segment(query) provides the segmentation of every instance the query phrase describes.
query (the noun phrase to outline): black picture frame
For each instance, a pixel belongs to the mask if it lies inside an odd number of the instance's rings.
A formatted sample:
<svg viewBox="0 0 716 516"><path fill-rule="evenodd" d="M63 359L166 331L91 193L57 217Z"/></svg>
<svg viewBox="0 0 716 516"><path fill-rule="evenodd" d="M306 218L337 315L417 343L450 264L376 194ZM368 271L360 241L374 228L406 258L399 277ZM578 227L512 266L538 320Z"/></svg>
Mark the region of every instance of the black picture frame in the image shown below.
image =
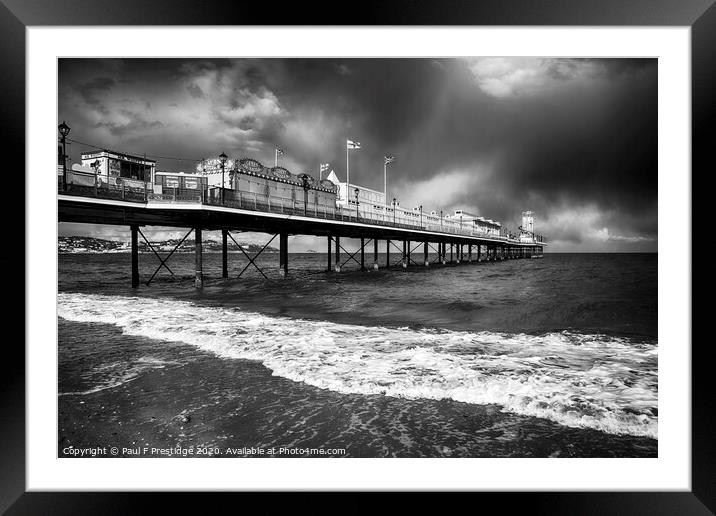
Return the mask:
<svg viewBox="0 0 716 516"><path fill-rule="evenodd" d="M461 25L690 26L692 43L692 182L699 169L703 176L710 165L716 89L716 7L713 0L495 0L483 1L371 0L343 5L333 2L296 2L278 7L269 2L172 0L149 1L137 0L0 0L0 61L3 73L0 103L8 175L23 169L25 182L32 171L25 170L25 28L34 25L349 25ZM692 488L691 492L479 493L479 503L496 502L505 510L519 509L552 514L713 514L716 509L716 460L712 400L716 399L708 349L711 341L692 339L694 343L683 343L685 352L691 344L692 368ZM111 514L144 513L156 496L165 511L190 509L185 494L87 493L25 493L25 354L19 339L5 335L0 378L0 510L10 515L29 514ZM4 286L15 307L2 310L6 331L24 320L24 305L17 294L25 291L24 278L33 272L24 268L24 246L17 245L0 253ZM19 233L24 231L24 202L29 190L22 195L15 189L3 202L6 236L17 242ZM374 509L373 503L353 493L340 504L341 512L365 512ZM406 511L425 506L423 496L413 496L401 507ZM260 495L239 494L244 505L249 502L265 503Z"/></svg>

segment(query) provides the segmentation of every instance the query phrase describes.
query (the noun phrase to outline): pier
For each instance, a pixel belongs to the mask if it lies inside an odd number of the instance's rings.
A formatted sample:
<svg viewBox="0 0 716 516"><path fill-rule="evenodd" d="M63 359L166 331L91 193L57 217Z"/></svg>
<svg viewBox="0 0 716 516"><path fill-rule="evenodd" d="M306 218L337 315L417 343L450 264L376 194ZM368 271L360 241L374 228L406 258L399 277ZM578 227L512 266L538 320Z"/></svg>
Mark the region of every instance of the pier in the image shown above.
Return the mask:
<svg viewBox="0 0 716 516"><path fill-rule="evenodd" d="M159 262L157 269L146 281L147 286L162 269L170 271L168 263L176 248L162 258L142 232L142 227L161 226L189 229L177 247L191 237L195 240L195 287L203 288L202 231L220 231L222 236L222 278L228 278L229 249L235 245L250 260L239 276L251 265L265 276L255 260L267 246L277 240L279 249L277 266L282 276L290 274L288 246L288 235L308 235L326 238L326 272L338 273L349 262L358 264L361 271L376 270L387 267L425 267L541 257L547 244L541 236L486 234L473 227L422 215L418 218L403 216L396 217L396 211L379 213L356 206L352 207L309 205L305 196L303 200L279 198L269 195L249 194L228 188L201 186L196 189L172 189L171 193L154 193L148 182L140 187L129 186L123 180L116 184L93 184L75 179L81 174L64 172L58 180L58 221L126 226L131 230L131 285L138 288L142 279L139 274L139 239L143 238ZM269 239L262 249L250 257L235 240L231 231L246 231L266 233ZM357 251L349 253L342 244L345 239L357 239L361 243ZM379 249L385 249L385 261L379 262Z"/></svg>

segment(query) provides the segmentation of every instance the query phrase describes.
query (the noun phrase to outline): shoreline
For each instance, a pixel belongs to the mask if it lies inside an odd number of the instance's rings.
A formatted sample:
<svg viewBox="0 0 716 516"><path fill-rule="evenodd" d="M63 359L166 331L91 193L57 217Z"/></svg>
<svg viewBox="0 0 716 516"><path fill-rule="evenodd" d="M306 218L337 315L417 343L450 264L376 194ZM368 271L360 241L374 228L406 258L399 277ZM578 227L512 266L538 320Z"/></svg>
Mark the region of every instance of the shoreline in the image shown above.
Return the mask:
<svg viewBox="0 0 716 516"><path fill-rule="evenodd" d="M656 457L659 439L605 433L596 430L567 427L545 419L503 412L499 406L463 403L452 400L410 399L380 395L343 394L278 377L259 362L242 359L222 359L186 344L125 335L116 326L98 323L78 323L61 320L58 326L59 344L62 353L68 342L91 344L99 336L114 343L111 353L127 348L135 356L127 362L145 363L146 357L160 356L162 365L150 368L116 386L87 394L65 393L58 397L58 456L63 458L62 449L117 445L121 448L152 447L264 448L277 447L346 449L345 457ZM66 381L78 381L87 365L86 361L74 360L72 364L60 359L62 391L72 390ZM262 458L249 453L241 456Z"/></svg>

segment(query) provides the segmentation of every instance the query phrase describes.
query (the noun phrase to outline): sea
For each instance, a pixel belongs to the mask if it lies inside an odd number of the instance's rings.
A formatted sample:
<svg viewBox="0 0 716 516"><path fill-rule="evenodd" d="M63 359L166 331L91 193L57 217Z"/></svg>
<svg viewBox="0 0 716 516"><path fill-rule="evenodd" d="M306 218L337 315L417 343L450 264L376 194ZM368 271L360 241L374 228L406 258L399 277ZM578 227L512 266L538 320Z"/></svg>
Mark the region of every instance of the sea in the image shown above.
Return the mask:
<svg viewBox="0 0 716 516"><path fill-rule="evenodd" d="M363 271L351 259L339 273L328 271L325 253L289 254L289 276L279 275L278 255L263 253L255 262L266 278L241 254L229 253L229 279L221 279L221 253L204 254L204 289L194 289L194 254L174 254L149 285L145 284L160 263L153 254L139 254L141 287L131 289L129 253L58 254L58 457L73 456L79 448L112 447L114 456L315 457L657 457L658 448L657 254L560 254L548 252L540 259L385 267L385 254L379 256L380 269Z"/></svg>

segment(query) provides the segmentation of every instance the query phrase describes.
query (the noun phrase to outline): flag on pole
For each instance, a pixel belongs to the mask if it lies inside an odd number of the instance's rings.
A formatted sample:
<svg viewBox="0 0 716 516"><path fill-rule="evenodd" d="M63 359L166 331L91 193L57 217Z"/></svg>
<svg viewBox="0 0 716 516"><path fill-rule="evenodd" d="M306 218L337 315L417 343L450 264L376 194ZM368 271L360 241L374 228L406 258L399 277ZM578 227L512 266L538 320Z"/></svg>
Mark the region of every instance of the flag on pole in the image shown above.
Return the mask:
<svg viewBox="0 0 716 516"><path fill-rule="evenodd" d="M347 140L347 149L359 149L362 147L361 146L360 142L357 141Z"/></svg>
<svg viewBox="0 0 716 516"><path fill-rule="evenodd" d="M393 156L387 156L387 155L383 158L385 158L385 163L386 165L393 162L396 158Z"/></svg>
<svg viewBox="0 0 716 516"><path fill-rule="evenodd" d="M328 170L330 166L330 164L328 163L321 163L320 166L320 172L324 172Z"/></svg>

